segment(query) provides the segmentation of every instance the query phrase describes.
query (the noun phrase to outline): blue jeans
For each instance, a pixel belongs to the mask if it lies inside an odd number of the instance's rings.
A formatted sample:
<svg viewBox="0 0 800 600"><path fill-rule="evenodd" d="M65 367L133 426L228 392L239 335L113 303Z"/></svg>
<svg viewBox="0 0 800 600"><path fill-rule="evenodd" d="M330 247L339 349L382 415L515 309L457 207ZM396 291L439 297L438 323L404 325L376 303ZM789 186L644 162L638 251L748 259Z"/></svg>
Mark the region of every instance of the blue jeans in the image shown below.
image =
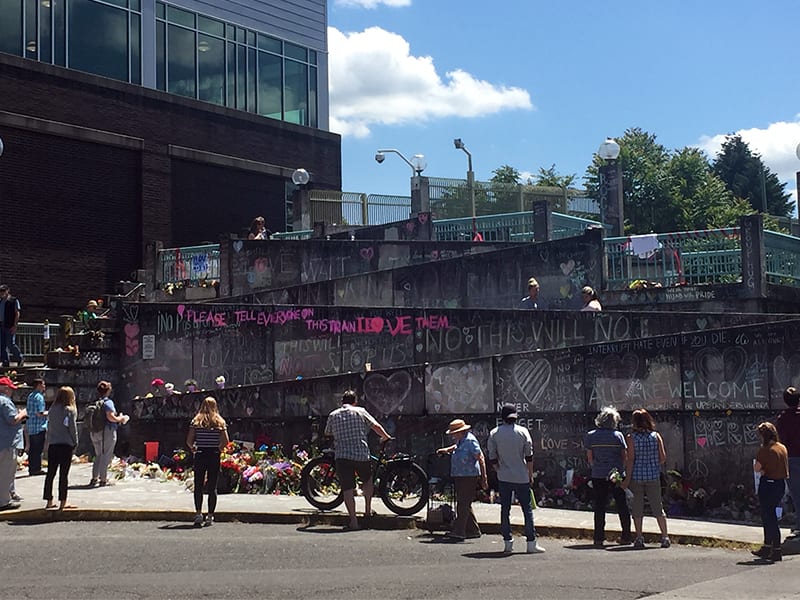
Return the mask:
<svg viewBox="0 0 800 600"><path fill-rule="evenodd" d="M796 523L794 529L800 531L800 457L789 457L789 473L790 477L787 483L788 487L794 506Z"/></svg>
<svg viewBox="0 0 800 600"><path fill-rule="evenodd" d="M507 541L512 539L510 519L510 514L512 499L512 493L516 496L523 513L524 518L525 534L527 541L535 541L536 535L531 504L531 489L529 483L514 483L499 481L499 486L501 509L501 532L503 539Z"/></svg>
<svg viewBox="0 0 800 600"><path fill-rule="evenodd" d="M0 327L0 361L6 366L9 362L9 356L8 349L11 349L11 354L17 362L23 360L23 358L20 350L16 343L15 335L10 328Z"/></svg>
<svg viewBox="0 0 800 600"><path fill-rule="evenodd" d="M781 536L775 509L779 506L785 493L786 483L784 479L772 480L762 476L759 484L758 495L760 504L762 523L764 534L764 545L777 548L781 546Z"/></svg>

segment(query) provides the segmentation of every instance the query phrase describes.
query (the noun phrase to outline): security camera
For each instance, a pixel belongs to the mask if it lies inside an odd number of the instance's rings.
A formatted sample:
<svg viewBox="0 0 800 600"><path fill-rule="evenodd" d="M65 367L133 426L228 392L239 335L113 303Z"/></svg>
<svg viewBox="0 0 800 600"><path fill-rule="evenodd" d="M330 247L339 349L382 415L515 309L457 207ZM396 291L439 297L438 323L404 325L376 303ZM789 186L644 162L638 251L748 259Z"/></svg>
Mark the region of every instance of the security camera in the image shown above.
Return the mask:
<svg viewBox="0 0 800 600"><path fill-rule="evenodd" d="M384 162L385 158L385 156L382 152L378 152L377 154L376 152L375 158L376 162L380 164Z"/></svg>

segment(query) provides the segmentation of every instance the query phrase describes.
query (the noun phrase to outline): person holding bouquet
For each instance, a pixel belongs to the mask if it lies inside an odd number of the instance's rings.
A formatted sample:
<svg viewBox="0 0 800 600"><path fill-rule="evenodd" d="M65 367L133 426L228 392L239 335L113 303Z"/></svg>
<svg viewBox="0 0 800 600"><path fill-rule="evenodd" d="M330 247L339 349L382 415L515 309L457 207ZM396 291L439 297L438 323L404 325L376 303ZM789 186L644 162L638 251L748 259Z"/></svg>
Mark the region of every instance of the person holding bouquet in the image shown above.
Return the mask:
<svg viewBox="0 0 800 600"><path fill-rule="evenodd" d="M605 534L606 510L609 492L613 495L622 531L619 544L631 544L631 517L626 498L626 494L619 484L623 481L627 444L623 435L617 428L621 419L617 410L611 406L603 407L595 419L596 428L587 433L584 442L587 454L587 459L591 467L591 477L594 496L594 546L601 549L604 545Z"/></svg>
<svg viewBox="0 0 800 600"><path fill-rule="evenodd" d="M217 485L220 469L220 457L221 451L229 442L226 422L219 413L216 400L209 396L203 400L197 413L191 421L186 442L188 448L194 455L194 502L196 513L193 523L195 527L202 527L204 523L202 507L204 488L207 480L208 498L208 511L205 518L205 526L213 525L217 499Z"/></svg>

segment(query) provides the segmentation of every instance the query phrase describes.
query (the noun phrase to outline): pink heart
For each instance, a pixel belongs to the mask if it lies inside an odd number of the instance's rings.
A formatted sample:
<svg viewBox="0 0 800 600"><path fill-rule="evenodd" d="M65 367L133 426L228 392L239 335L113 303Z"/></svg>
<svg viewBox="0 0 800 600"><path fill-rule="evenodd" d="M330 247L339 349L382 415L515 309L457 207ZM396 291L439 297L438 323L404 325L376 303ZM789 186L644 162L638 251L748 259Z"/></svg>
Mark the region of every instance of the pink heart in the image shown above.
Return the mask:
<svg viewBox="0 0 800 600"><path fill-rule="evenodd" d="M140 330L138 324L132 323L128 323L130 324L125 325L124 330L127 338L136 338L138 335Z"/></svg>
<svg viewBox="0 0 800 600"><path fill-rule="evenodd" d="M178 314L182 318L184 313L185 307L183 304L179 304L176 309Z"/></svg>
<svg viewBox="0 0 800 600"><path fill-rule="evenodd" d="M360 254L362 258L366 260L370 260L373 258L374 254L374 250L371 246L367 248L363 248L360 250Z"/></svg>
<svg viewBox="0 0 800 600"><path fill-rule="evenodd" d="M696 440L698 445L702 448L704 448L705 447L707 442L707 438L705 437L698 437Z"/></svg>
<svg viewBox="0 0 800 600"><path fill-rule="evenodd" d="M383 330L384 320L382 317L375 317L368 320L368 330L373 333L379 333Z"/></svg>

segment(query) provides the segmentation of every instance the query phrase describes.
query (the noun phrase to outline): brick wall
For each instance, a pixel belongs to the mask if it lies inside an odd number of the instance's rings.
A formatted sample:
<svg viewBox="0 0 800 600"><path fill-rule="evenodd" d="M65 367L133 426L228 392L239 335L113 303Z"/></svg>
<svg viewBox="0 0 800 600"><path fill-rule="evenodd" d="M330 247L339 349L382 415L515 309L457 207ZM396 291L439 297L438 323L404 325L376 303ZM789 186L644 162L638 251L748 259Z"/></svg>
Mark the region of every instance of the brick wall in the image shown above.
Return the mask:
<svg viewBox="0 0 800 600"><path fill-rule="evenodd" d="M161 239L166 247L218 240L221 233L240 233L258 213L266 217L269 229L284 229L283 188L293 169L303 167L314 173L316 186L341 190L340 136L280 122L0 53L0 133L7 150L0 160L0 204L3 208L0 244L0 280L9 283L26 307L24 318L31 321L76 311L90 297L112 292L116 281L129 278L133 270L140 267L146 243Z"/></svg>

